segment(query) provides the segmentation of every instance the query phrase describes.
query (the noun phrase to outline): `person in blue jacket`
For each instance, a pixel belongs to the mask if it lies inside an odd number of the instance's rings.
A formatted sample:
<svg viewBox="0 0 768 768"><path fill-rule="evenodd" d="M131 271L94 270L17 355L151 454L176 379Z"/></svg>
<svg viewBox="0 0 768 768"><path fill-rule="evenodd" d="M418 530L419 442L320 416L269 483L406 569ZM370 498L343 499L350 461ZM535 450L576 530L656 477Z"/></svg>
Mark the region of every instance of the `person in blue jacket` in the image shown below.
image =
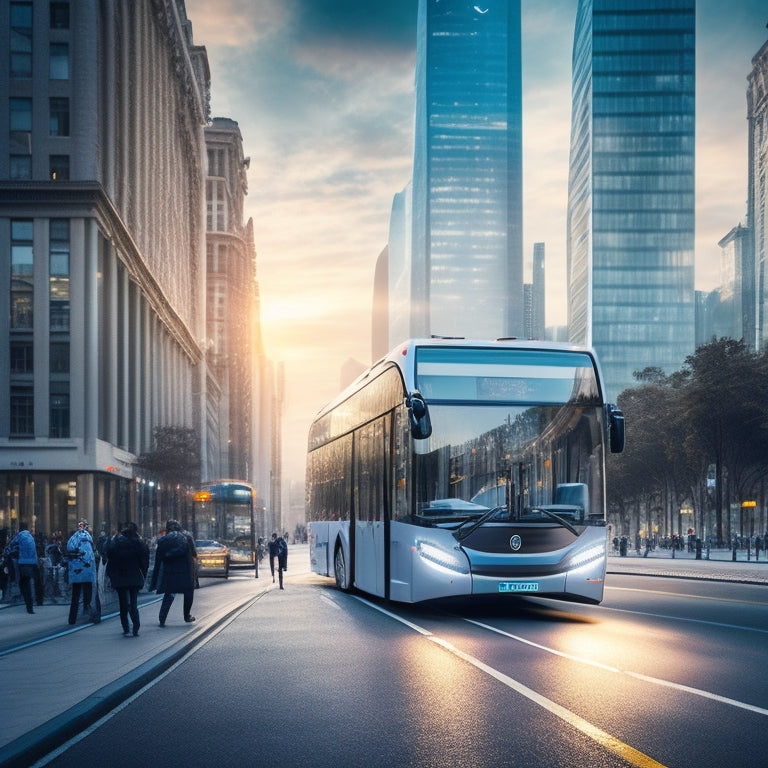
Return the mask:
<svg viewBox="0 0 768 768"><path fill-rule="evenodd" d="M35 541L26 523L20 523L19 531L9 544L9 551L18 568L18 575L19 587L29 614L34 614L31 584L33 577L37 581L39 577L39 561Z"/></svg>
<svg viewBox="0 0 768 768"><path fill-rule="evenodd" d="M95 556L92 537L88 530L88 522L80 519L77 529L68 540L66 551L66 555L68 562L68 578L72 591L69 615L69 624L74 626L77 618L81 593L83 598L83 611L89 613L91 620L95 620L92 604L93 586L96 580Z"/></svg>

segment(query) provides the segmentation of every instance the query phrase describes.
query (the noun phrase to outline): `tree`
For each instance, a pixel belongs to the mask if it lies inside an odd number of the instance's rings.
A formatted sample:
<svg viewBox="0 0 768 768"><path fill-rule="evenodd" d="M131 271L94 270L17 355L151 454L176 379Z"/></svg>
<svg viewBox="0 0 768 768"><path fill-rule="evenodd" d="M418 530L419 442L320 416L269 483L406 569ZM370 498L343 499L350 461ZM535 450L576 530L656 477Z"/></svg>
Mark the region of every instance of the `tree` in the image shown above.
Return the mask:
<svg viewBox="0 0 768 768"><path fill-rule="evenodd" d="M722 338L699 347L694 355L687 358L685 365L690 377L680 411L680 423L686 426L686 446L689 453L703 451L715 467L715 494L716 528L718 543L723 541L723 510L726 502L750 492L758 477L765 473L768 447L768 386L765 373L765 359L750 351L743 342ZM731 493L724 494L727 479Z"/></svg>
<svg viewBox="0 0 768 768"><path fill-rule="evenodd" d="M153 434L154 451L141 454L136 464L145 474L160 482L161 506L167 506L169 501L176 517L180 500L184 503L188 491L200 485L201 462L200 438L195 430L176 426L155 427Z"/></svg>

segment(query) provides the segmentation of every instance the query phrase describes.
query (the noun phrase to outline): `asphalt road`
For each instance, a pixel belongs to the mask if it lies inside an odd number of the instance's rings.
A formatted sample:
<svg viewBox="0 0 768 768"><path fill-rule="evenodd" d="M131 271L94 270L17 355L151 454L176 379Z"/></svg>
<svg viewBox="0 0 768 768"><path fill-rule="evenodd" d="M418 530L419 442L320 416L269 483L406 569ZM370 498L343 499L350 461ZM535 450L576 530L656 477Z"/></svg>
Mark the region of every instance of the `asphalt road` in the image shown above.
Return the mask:
<svg viewBox="0 0 768 768"><path fill-rule="evenodd" d="M349 766L553 767L652 766L710 768L765 765L764 733L768 722L768 667L764 650L768 631L768 593L765 586L611 574L602 606L585 606L535 599L402 606L341 594L327 580L308 574L294 575L285 591L269 590L129 701L40 766L137 765L328 767Z"/></svg>

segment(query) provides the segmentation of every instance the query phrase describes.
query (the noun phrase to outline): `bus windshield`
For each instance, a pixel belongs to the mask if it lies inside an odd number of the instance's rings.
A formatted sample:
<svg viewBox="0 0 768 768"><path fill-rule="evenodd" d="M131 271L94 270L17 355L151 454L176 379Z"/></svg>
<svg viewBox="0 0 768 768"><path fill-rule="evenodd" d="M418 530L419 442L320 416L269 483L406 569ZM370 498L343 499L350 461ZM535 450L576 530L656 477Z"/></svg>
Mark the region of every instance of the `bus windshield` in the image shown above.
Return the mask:
<svg viewBox="0 0 768 768"><path fill-rule="evenodd" d="M603 524L603 408L598 406L548 405L539 406L449 405L429 404L433 430L429 439L418 442L412 458L414 486L410 504L402 504L410 513L400 518L420 525L450 527L495 510L490 519L556 523L559 519L577 525Z"/></svg>

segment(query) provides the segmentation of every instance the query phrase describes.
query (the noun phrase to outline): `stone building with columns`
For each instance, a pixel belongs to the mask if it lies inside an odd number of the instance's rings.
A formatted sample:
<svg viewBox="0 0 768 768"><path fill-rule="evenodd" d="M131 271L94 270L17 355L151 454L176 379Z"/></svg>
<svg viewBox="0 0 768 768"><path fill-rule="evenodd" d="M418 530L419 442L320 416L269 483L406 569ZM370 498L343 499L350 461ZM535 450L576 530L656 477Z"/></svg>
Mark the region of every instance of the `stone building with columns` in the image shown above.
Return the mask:
<svg viewBox="0 0 768 768"><path fill-rule="evenodd" d="M136 457L152 449L153 429L169 424L199 431L205 455L208 378L204 344L206 336L205 126L209 117L209 69L205 48L195 45L183 1L153 0L144 3L98 2L10 2L0 1L0 276L0 361L9 361L0 378L0 530L15 530L22 520L37 534L70 533L81 516L89 520L95 535L129 517L137 520L144 535L154 535L159 521L152 508L137 501Z"/></svg>

